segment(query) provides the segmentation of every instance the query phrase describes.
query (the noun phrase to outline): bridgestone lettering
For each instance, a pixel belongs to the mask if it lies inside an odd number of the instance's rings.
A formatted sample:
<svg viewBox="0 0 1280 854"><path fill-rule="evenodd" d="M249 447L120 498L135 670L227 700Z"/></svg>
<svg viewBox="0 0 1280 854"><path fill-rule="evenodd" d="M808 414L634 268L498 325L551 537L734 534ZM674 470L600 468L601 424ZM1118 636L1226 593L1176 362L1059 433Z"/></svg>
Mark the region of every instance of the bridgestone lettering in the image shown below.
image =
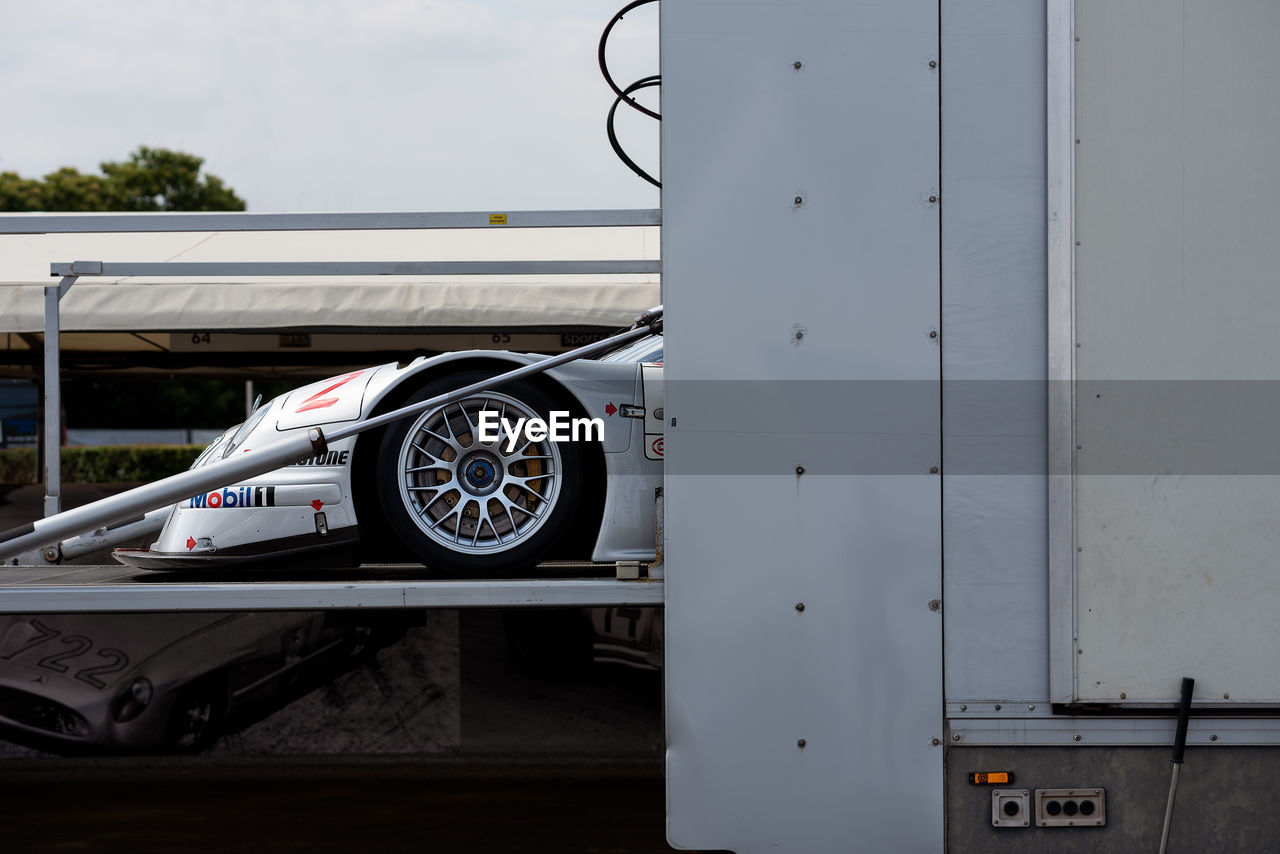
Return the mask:
<svg viewBox="0 0 1280 854"><path fill-rule="evenodd" d="M294 463L295 466L321 467L344 466L348 464L350 450L343 450L341 451L331 451Z"/></svg>

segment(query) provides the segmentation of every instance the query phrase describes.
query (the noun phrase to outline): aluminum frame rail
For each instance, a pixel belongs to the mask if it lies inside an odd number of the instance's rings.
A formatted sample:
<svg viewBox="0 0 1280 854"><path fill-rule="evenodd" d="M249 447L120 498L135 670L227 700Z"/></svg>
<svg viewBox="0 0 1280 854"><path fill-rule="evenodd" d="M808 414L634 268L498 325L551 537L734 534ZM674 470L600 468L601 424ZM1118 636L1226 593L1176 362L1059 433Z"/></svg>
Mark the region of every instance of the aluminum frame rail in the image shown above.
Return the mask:
<svg viewBox="0 0 1280 854"><path fill-rule="evenodd" d="M44 446L43 477L46 488L43 510L46 518L61 511L60 441L61 437L60 348L60 301L79 278L91 276L265 277L292 276L660 274L661 261L641 260L458 262L108 262L91 260L51 263L51 276L60 277L58 284L44 287ZM610 209L602 210L471 212L272 213L36 214L0 215L0 234L192 232L270 232L283 231L640 227L661 225L660 209Z"/></svg>
<svg viewBox="0 0 1280 854"><path fill-rule="evenodd" d="M86 276L119 277L202 277L351 276L477 275L572 275L595 274L656 274L661 272L660 260L631 260L518 261L340 262L120 262L80 261L51 264L51 275L74 279Z"/></svg>
<svg viewBox="0 0 1280 854"><path fill-rule="evenodd" d="M122 566L70 566L6 570L0 600L0 614L120 612L123 606L128 612L309 610L335 608L463 608L664 606L663 581L567 578L476 580L421 579L371 580L358 576L342 580L270 581L246 579L242 581L215 581L165 580L166 573L140 571Z"/></svg>
<svg viewBox="0 0 1280 854"><path fill-rule="evenodd" d="M552 210L496 212L387 212L307 213L249 213L235 212L201 213L73 214L0 214L0 234L199 232L462 229L473 228L559 228L649 226L661 226L661 212L657 209L603 209L599 210Z"/></svg>

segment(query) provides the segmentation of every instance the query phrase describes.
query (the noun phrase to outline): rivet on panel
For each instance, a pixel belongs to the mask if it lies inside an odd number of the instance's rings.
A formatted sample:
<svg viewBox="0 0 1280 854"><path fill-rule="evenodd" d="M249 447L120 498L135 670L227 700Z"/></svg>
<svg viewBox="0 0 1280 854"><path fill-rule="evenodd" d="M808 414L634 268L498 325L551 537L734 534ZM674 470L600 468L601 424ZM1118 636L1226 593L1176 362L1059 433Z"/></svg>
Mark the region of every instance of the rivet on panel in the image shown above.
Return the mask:
<svg viewBox="0 0 1280 854"><path fill-rule="evenodd" d="M930 60L928 64L929 68L933 69L937 68L938 64L936 60Z"/></svg>
<svg viewBox="0 0 1280 854"><path fill-rule="evenodd" d="M806 739L802 738L798 738L796 743L798 748L803 749L806 745Z"/></svg>
<svg viewBox="0 0 1280 854"><path fill-rule="evenodd" d="M1121 697L1119 698L1123 700L1127 699L1127 693L1125 692L1121 692L1119 696Z"/></svg>
<svg viewBox="0 0 1280 854"><path fill-rule="evenodd" d="M803 602L799 602L794 605L796 612L802 612L805 610L805 606Z"/></svg>
<svg viewBox="0 0 1280 854"><path fill-rule="evenodd" d="M1229 700L1230 698L1230 694L1228 693L1224 693L1222 698Z"/></svg>
<svg viewBox="0 0 1280 854"><path fill-rule="evenodd" d="M953 742L959 742L961 739L961 733L953 733L951 737Z"/></svg>
<svg viewBox="0 0 1280 854"><path fill-rule="evenodd" d="M798 71L803 67L803 63L798 60L793 63L793 69Z"/></svg>
<svg viewBox="0 0 1280 854"><path fill-rule="evenodd" d="M967 711L967 704L961 704L959 708L961 712Z"/></svg>
<svg viewBox="0 0 1280 854"><path fill-rule="evenodd" d="M937 330L930 330L929 335L930 339L934 339L938 338L938 334L939 334Z"/></svg>
<svg viewBox="0 0 1280 854"><path fill-rule="evenodd" d="M930 600L927 606L931 612L936 613L940 611L942 603L939 599Z"/></svg>
<svg viewBox="0 0 1280 854"><path fill-rule="evenodd" d="M1210 741L1215 742L1220 738L1216 734L1212 734L1210 737Z"/></svg>
<svg viewBox="0 0 1280 854"><path fill-rule="evenodd" d="M995 704L993 708L994 708L995 711L1000 711L1002 708L1001 704Z"/></svg>
<svg viewBox="0 0 1280 854"><path fill-rule="evenodd" d="M1034 712L1037 708L1035 704L1029 704L1026 709L1030 712Z"/></svg>
<svg viewBox="0 0 1280 854"><path fill-rule="evenodd" d="M929 474L939 474L939 467L935 465L929 468Z"/></svg>
<svg viewBox="0 0 1280 854"><path fill-rule="evenodd" d="M1077 742L1083 741L1082 740L1082 736L1079 734L1077 734L1073 736L1073 740Z"/></svg>
<svg viewBox="0 0 1280 854"><path fill-rule="evenodd" d="M801 476L805 474L805 468L802 466L796 466L795 472L797 476Z"/></svg>
<svg viewBox="0 0 1280 854"><path fill-rule="evenodd" d="M799 195L794 197L793 204L797 207L803 205L803 197Z"/></svg>
<svg viewBox="0 0 1280 854"><path fill-rule="evenodd" d="M939 746L942 742L940 738L935 737L930 740L931 746Z"/></svg>

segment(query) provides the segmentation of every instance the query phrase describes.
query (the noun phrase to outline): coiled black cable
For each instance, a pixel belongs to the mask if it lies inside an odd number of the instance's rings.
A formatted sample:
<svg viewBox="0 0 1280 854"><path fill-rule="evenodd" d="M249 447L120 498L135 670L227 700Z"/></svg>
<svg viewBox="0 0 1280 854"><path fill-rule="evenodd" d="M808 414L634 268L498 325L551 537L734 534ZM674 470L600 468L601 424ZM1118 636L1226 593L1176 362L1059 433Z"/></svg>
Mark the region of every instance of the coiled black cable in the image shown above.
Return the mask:
<svg viewBox="0 0 1280 854"><path fill-rule="evenodd" d="M606 58L606 49L609 36L614 26L631 10L657 0L634 0L614 15L605 28L601 36L598 47L598 61L601 72L609 86L617 96L608 113L606 125L609 142L616 156L636 174L656 187L661 188L662 184L645 171L629 157L623 149L616 135L615 122L617 106L624 102L638 111L661 122L660 114L641 105L630 95L637 90L660 85L661 75L653 75L637 80L624 89L619 88L609 71Z"/></svg>
<svg viewBox="0 0 1280 854"><path fill-rule="evenodd" d="M642 178L660 189L663 185L639 166L628 156L621 146L616 135L614 125L617 106L628 98L630 94L641 89L660 85L660 75L651 75L633 83L625 89L613 103L609 111L606 125L609 141L614 152L625 165Z"/></svg>
<svg viewBox="0 0 1280 854"><path fill-rule="evenodd" d="M621 89L613 79L608 69L606 58L606 45L612 29L627 13L638 7L657 0L634 0L614 15L603 31L598 47L598 61L600 69L607 83L619 99L626 102L629 106L654 119L661 120L661 115L641 105L629 96L628 92L633 91L629 86L627 90Z"/></svg>

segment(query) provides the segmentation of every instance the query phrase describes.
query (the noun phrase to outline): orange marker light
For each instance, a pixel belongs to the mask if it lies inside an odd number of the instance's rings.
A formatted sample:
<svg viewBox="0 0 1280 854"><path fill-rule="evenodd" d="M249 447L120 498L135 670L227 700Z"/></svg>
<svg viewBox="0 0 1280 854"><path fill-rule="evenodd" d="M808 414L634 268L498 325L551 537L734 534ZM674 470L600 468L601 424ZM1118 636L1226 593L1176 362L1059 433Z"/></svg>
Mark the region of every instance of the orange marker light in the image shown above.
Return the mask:
<svg viewBox="0 0 1280 854"><path fill-rule="evenodd" d="M969 775L969 781L974 784L1011 784L1014 778L1012 772L999 771L1001 772L971 772Z"/></svg>

